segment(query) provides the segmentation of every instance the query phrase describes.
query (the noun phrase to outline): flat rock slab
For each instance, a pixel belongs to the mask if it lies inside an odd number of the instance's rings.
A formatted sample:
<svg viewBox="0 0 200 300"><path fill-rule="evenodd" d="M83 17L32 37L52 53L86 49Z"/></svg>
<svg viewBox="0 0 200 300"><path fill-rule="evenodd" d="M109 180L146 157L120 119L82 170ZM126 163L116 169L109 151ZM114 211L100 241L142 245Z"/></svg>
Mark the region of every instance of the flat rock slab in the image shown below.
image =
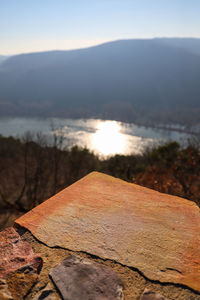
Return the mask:
<svg viewBox="0 0 200 300"><path fill-rule="evenodd" d="M146 188L131 184L104 174L93 172L48 200L17 220L16 223L30 230L35 237L49 246L58 246L76 251L83 251L104 258L114 260L127 266L137 268L149 279L182 284L200 292L200 210L193 202L177 197L166 195Z"/></svg>
<svg viewBox="0 0 200 300"><path fill-rule="evenodd" d="M122 292L123 286L121 281L117 274L110 268L104 265L90 261L90 260L75 256L68 256L62 263L51 270L49 275L60 292L64 300L109 300L121 300L124 298Z"/></svg>
<svg viewBox="0 0 200 300"><path fill-rule="evenodd" d="M28 243L22 241L20 237L16 231L12 227L6 229L0 233L0 299L14 299L19 300L23 298L38 279L38 274L41 268L42 264L42 260L40 256L35 254L34 253L31 247Z"/></svg>

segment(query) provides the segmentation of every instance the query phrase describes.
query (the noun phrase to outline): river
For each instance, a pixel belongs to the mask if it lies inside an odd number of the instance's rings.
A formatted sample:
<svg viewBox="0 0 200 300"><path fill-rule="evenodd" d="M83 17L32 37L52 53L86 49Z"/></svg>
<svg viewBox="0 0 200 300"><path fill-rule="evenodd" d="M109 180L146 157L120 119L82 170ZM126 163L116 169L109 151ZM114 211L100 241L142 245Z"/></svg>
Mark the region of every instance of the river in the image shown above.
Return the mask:
<svg viewBox="0 0 200 300"><path fill-rule="evenodd" d="M72 147L70 146L77 145L82 147L86 147L90 150L101 156L106 156L118 154L122 154L127 155L132 153L137 154L141 153L145 148L160 143L173 140L177 141L182 144L187 141L190 136L191 135L180 132L139 126L116 121L95 119L63 119L55 118L51 119L33 118L0 118L0 134L6 136L21 137L28 131L35 133L40 132L48 136L54 134L58 135L62 134L65 138L65 146Z"/></svg>

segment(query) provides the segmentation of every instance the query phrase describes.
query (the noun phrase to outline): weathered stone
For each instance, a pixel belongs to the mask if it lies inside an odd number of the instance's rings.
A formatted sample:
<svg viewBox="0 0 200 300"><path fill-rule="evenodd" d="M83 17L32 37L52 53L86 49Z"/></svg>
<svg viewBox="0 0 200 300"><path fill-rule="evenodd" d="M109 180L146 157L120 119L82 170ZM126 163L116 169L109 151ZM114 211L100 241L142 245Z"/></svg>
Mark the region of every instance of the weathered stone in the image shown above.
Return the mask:
<svg viewBox="0 0 200 300"><path fill-rule="evenodd" d="M45 287L38 292L34 297L33 300L55 300L58 298L55 295L54 291L52 289L50 284L48 283Z"/></svg>
<svg viewBox="0 0 200 300"><path fill-rule="evenodd" d="M0 279L0 300L14 300L14 299L11 294L9 290L8 291L8 286L6 280L2 279Z"/></svg>
<svg viewBox="0 0 200 300"><path fill-rule="evenodd" d="M123 286L120 279L116 273L112 269L108 267L77 256L69 256L59 265L50 271L50 276L61 294L64 300L91 300L123 300L123 294L122 292Z"/></svg>
<svg viewBox="0 0 200 300"><path fill-rule="evenodd" d="M146 288L141 298L141 300L167 300L166 298L159 294L147 289Z"/></svg>
<svg viewBox="0 0 200 300"><path fill-rule="evenodd" d="M20 300L24 299L24 297L31 289L38 279L38 276L28 265L27 268L23 268L11 273L7 274L5 278L8 286L8 288L14 300Z"/></svg>
<svg viewBox="0 0 200 300"><path fill-rule="evenodd" d="M19 300L23 298L28 292L38 279L38 274L40 270L42 264L42 260L40 256L35 255L31 247L28 243L22 241L20 237L16 231L12 228L8 228L1 232L0 233L0 251L1 255L0 258L0 278L5 280L1 281L0 298L4 299L6 293L13 299Z"/></svg>
<svg viewBox="0 0 200 300"><path fill-rule="evenodd" d="M28 243L22 241L19 235L15 230L14 228L10 227L1 232L0 233L0 254L1 252L0 261L0 278L4 277L8 274L13 271L15 271L21 268L31 268L37 273L39 273L40 267L41 269L42 260L40 256L34 254L34 253L31 247Z"/></svg>
<svg viewBox="0 0 200 300"><path fill-rule="evenodd" d="M58 246L76 251L84 251L100 257L117 261L125 265L139 269L142 273L150 279L187 285L200 293L200 210L194 203L182 198L167 195L99 173L93 172L32 210L15 222L30 230L35 237L50 246Z"/></svg>

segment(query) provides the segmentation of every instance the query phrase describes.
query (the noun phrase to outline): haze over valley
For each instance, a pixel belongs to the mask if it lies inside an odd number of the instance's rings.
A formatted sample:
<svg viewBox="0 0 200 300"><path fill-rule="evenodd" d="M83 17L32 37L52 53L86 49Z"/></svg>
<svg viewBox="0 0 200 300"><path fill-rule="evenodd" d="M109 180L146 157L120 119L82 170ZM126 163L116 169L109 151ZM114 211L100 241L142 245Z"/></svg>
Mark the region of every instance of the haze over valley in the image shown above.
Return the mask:
<svg viewBox="0 0 200 300"><path fill-rule="evenodd" d="M6 58L0 55L0 116L30 116L53 117L88 118L98 118L118 120L140 124L150 125L167 124L180 124L190 126L199 124L200 106L200 39L184 38L157 38L153 39L143 39L121 40L105 43L97 46L76 50L40 52L27 54L16 55Z"/></svg>

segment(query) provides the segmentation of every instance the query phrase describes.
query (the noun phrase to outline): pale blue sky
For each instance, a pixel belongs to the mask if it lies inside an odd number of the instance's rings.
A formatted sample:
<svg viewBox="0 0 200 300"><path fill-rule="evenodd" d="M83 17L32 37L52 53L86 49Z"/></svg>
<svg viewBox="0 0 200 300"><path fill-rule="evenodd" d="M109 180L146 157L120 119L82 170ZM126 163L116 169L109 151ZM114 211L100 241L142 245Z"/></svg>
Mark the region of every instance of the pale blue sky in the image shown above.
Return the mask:
<svg viewBox="0 0 200 300"><path fill-rule="evenodd" d="M58 49L74 49L97 44L107 41L120 39L135 38L170 37L200 37L200 0L0 0L0 54L10 54Z"/></svg>

